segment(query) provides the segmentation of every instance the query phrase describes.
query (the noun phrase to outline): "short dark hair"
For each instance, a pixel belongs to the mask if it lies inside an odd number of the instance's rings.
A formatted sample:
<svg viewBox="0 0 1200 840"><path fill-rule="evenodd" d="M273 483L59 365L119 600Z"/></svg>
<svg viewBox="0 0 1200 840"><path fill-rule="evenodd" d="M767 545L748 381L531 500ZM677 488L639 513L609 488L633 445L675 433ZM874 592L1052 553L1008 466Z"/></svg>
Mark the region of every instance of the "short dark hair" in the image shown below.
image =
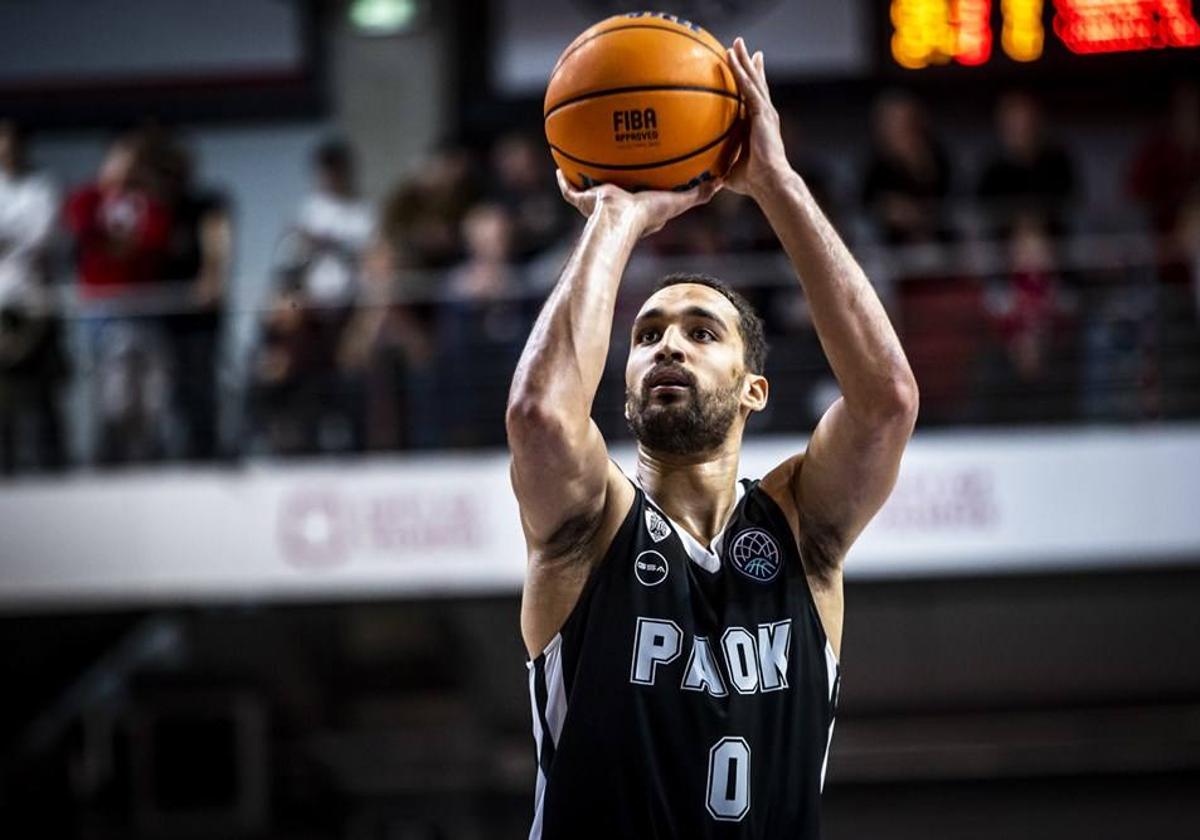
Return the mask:
<svg viewBox="0 0 1200 840"><path fill-rule="evenodd" d="M11 143L13 157L16 170L23 175L28 168L28 152L29 132L23 125L11 120L0 118L0 131L9 134Z"/></svg>
<svg viewBox="0 0 1200 840"><path fill-rule="evenodd" d="M321 171L334 172L343 175L349 175L353 169L354 161L353 151L347 142L339 138L331 138L322 142L314 151L312 158L314 166Z"/></svg>
<svg viewBox="0 0 1200 840"><path fill-rule="evenodd" d="M746 298L720 279L703 273L691 272L676 272L663 277L655 288L655 293L671 286L682 284L695 284L705 286L718 292L728 299L738 313L738 326L744 346L744 362L747 370L752 373L763 374L768 350L763 321Z"/></svg>

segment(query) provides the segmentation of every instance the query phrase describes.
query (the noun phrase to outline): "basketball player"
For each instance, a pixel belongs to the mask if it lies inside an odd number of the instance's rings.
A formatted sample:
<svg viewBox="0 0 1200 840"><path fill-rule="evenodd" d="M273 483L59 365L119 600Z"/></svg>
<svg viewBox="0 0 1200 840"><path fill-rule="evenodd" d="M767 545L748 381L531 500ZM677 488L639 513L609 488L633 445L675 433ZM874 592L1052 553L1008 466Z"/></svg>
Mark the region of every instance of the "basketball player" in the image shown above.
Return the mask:
<svg viewBox="0 0 1200 840"><path fill-rule="evenodd" d="M532 331L513 380L507 417L512 477L529 552L520 623L528 650L538 769L533 837L551 840L674 838L817 838L819 807L837 697L843 608L842 563L848 549L890 493L917 414L917 388L903 350L873 289L786 160L777 113L770 100L761 52L752 57L740 38L728 53L751 120L747 147L726 180L685 193L623 191L608 184L577 192L559 175L563 196L587 217L586 228ZM737 481L739 452L746 419L768 403L762 323L742 297L706 275L672 276L645 302L634 322L626 371L626 415L639 444L636 474L631 480L611 460L589 412L607 356L615 300L624 268L638 239L712 196L721 186L752 197L766 215L802 281L817 332L843 393L818 423L805 451L786 460L758 481Z"/></svg>

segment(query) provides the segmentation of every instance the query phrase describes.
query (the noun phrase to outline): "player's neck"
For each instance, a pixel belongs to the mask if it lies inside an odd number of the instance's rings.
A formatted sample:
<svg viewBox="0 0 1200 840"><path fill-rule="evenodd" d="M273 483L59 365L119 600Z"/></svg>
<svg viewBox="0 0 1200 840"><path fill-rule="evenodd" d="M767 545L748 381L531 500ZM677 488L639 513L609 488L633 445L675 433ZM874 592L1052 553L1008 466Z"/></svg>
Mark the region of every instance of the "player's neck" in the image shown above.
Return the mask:
<svg viewBox="0 0 1200 840"><path fill-rule="evenodd" d="M703 545L707 545L725 524L737 498L736 492L739 450L735 444L701 456L671 456L649 451L639 446L636 473L638 483L675 523L684 528Z"/></svg>

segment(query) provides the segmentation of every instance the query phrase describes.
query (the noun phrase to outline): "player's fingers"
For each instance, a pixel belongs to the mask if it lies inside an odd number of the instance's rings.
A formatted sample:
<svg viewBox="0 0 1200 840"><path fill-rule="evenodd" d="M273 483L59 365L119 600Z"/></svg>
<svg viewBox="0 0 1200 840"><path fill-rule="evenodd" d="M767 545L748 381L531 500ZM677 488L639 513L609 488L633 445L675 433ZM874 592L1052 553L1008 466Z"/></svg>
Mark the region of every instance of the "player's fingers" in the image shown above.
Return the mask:
<svg viewBox="0 0 1200 840"><path fill-rule="evenodd" d="M729 63L735 77L740 93L745 100L748 109L752 114L758 112L762 106L761 97L750 76L743 65L740 57L735 50L729 50Z"/></svg>
<svg viewBox="0 0 1200 840"><path fill-rule="evenodd" d="M764 101L769 102L770 96L763 69L763 55L762 51L757 51L753 56L747 55L747 68L750 75L754 82L756 87Z"/></svg>
<svg viewBox="0 0 1200 840"><path fill-rule="evenodd" d="M561 169L556 169L556 179L561 193L566 201L574 206L579 207L579 192L572 187Z"/></svg>
<svg viewBox="0 0 1200 840"><path fill-rule="evenodd" d="M664 191L655 193L654 198L650 200L651 206L655 208L652 212L653 216L664 220L678 216L691 208L708 202L719 188L719 179L715 181L708 181L685 191Z"/></svg>
<svg viewBox="0 0 1200 840"><path fill-rule="evenodd" d="M724 187L724 178L718 178L713 180L705 182L700 186L699 192L698 203L707 203L717 193Z"/></svg>
<svg viewBox="0 0 1200 840"><path fill-rule="evenodd" d="M679 195L686 197L686 202L683 210L708 203L712 198L723 187L723 179L713 179L715 180L705 181L697 187Z"/></svg>
<svg viewBox="0 0 1200 840"><path fill-rule="evenodd" d="M739 39L735 39L734 43L727 51L727 56L728 62L738 82L740 88L749 86L745 79L746 75L745 69L738 48Z"/></svg>
<svg viewBox="0 0 1200 840"><path fill-rule="evenodd" d="M735 63L738 69L739 86L756 113L762 110L769 102L769 97L766 92L765 84L758 78L758 73L753 59L747 50L744 40L739 38L735 40L733 53Z"/></svg>
<svg viewBox="0 0 1200 840"><path fill-rule="evenodd" d="M768 99L765 83L759 76L758 70L755 59L751 55L743 38L739 37L734 41L734 49L740 60L741 65L752 86L761 99Z"/></svg>
<svg viewBox="0 0 1200 840"><path fill-rule="evenodd" d="M765 56L762 51L758 51L755 55L755 65L757 78L764 98L769 104L771 99L769 86L765 72Z"/></svg>
<svg viewBox="0 0 1200 840"><path fill-rule="evenodd" d="M675 203L676 214L681 213L693 207L707 203L715 193L718 188L713 181L709 181L687 191L673 194L672 197Z"/></svg>

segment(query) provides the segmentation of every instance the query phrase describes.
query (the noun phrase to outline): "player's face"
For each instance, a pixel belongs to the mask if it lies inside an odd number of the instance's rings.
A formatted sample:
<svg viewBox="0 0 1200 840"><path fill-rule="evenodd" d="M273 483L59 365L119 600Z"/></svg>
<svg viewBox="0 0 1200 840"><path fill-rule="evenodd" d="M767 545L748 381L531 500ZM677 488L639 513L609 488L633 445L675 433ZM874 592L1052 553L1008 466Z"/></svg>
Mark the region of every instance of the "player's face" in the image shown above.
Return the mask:
<svg viewBox="0 0 1200 840"><path fill-rule="evenodd" d="M742 412L760 409L765 402L765 380L759 376L747 376L737 310L726 297L708 286L684 283L666 287L647 300L635 320L626 372L626 416L636 437L647 449L674 454L689 454L710 451L724 443Z"/></svg>

